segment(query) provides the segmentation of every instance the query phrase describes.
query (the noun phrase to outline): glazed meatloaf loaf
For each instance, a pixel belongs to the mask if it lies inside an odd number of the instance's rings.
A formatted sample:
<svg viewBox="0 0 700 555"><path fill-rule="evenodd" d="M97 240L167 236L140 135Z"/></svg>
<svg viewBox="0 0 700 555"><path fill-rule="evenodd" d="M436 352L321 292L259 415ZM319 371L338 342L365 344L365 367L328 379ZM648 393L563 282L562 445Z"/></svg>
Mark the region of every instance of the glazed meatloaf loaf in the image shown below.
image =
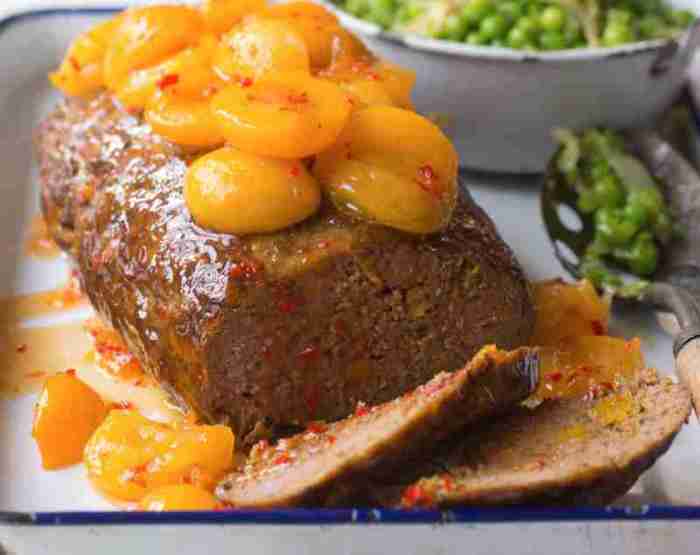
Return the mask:
<svg viewBox="0 0 700 555"><path fill-rule="evenodd" d="M149 371L172 393L210 421L227 422L240 434L319 419L334 420L349 414L359 400L374 404L386 401L423 383L439 371L458 369L486 342L509 350L526 342L533 323L533 307L524 274L486 215L464 192L449 226L443 232L422 238L350 218L326 205L316 216L292 228L265 235L238 237L208 232L193 223L183 199L183 177L192 156L152 132L142 120L122 110L107 94L88 101L64 100L38 129L37 142L41 173L43 211L53 237L77 261L86 291L98 312L118 330Z"/></svg>

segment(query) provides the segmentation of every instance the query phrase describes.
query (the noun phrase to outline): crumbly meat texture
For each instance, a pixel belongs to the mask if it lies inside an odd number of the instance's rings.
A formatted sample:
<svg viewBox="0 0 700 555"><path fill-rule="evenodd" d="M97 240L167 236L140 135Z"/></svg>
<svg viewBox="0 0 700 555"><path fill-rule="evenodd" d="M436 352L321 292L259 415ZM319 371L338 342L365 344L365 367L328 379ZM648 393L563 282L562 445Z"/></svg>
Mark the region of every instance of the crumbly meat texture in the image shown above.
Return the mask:
<svg viewBox="0 0 700 555"><path fill-rule="evenodd" d="M36 141L41 174L43 211L51 234L77 261L87 294L100 315L117 329L140 360L168 391L210 421L229 423L238 434L256 436L278 426L300 425L316 419L333 420L349 415L359 400L374 404L387 401L427 381L439 371L459 368L487 343L510 350L527 342L533 323L533 309L528 286L520 267L484 212L464 193L450 224L442 233L419 237L352 219L327 206L303 224L272 234L242 237L207 232L192 221L183 199L183 178L194 153L187 153L153 133L143 121L121 109L109 95L88 101L64 100L37 130Z"/></svg>
<svg viewBox="0 0 700 555"><path fill-rule="evenodd" d="M379 469L384 472L410 460L417 454L430 450L437 442L471 423L501 414L529 395L535 388L538 378L538 357L535 350L524 348L506 354L492 346L483 349L463 369L453 373L441 373L425 384L390 402L373 407L359 406L354 415L329 425L317 423L304 433L281 440L274 447L266 443L256 445L244 466L224 479L217 489L217 496L234 507L263 508L306 505L317 506L327 504L327 493L338 483L347 488Z"/></svg>
<svg viewBox="0 0 700 555"><path fill-rule="evenodd" d="M666 451L690 414L690 397L686 388L667 379L659 379L654 371L645 371L638 381L628 388L600 399L586 399L547 401L535 409L520 408L507 417L489 425L465 430L461 438L409 470L412 476L425 476L417 479L400 479L396 485L376 484L364 489L363 501L389 506L442 506L511 504L556 505L608 504L629 490L642 473Z"/></svg>

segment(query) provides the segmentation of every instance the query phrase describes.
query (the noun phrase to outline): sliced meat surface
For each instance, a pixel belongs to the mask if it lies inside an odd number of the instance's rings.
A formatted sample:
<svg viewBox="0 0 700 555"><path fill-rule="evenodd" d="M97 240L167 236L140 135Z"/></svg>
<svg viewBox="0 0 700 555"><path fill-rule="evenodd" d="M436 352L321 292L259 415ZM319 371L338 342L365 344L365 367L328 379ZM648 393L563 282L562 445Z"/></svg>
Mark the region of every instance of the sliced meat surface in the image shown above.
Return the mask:
<svg viewBox="0 0 700 555"><path fill-rule="evenodd" d="M122 335L131 350L163 386L209 421L229 424L243 442L280 427L301 426L313 420L334 420L348 415L359 400L375 404L386 402L426 382L442 369L461 368L482 346L492 343L509 350L528 342L534 315L529 288L519 265L488 217L464 191L447 229L429 236L417 236L350 218L325 205L319 213L299 225L273 233L240 237L209 232L193 223L183 197L183 180L192 156L157 135L140 119L126 112L106 94L91 101L66 100L39 127L36 137L45 220L53 237L73 256L81 271L85 289L97 311Z"/></svg>
<svg viewBox="0 0 700 555"><path fill-rule="evenodd" d="M469 424L503 412L528 395L537 384L539 358L535 350L524 348L508 353L492 347L484 347L463 370L452 373L441 373L413 391L391 402L370 408L359 405L354 415L330 425L315 425L302 434L282 440L275 445L257 444L244 467L226 478L217 489L218 497L236 507L259 508L325 504L328 493L337 482L344 489L378 468L392 467L432 447L440 440Z"/></svg>
<svg viewBox="0 0 700 555"><path fill-rule="evenodd" d="M391 506L441 506L526 503L531 504L606 504L627 492L644 470L666 451L689 415L691 406L688 392L682 385L658 378L653 371L646 371L637 384L597 400L585 399L546 402L533 410L522 407L500 421L465 430L459 443L449 447L415 470L427 476L407 485L381 487L376 484L365 491L374 503Z"/></svg>

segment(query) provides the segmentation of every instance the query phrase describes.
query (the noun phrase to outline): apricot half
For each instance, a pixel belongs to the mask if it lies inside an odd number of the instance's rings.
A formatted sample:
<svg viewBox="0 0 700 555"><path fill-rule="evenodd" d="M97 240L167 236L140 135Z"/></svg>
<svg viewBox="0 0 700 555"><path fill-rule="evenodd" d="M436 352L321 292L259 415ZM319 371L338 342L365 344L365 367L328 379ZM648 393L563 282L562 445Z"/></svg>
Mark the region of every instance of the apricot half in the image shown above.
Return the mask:
<svg viewBox="0 0 700 555"><path fill-rule="evenodd" d="M305 219L317 210L320 202L320 188L301 162L257 156L228 147L220 149L202 157L193 163L187 173L185 185L185 200L194 220L203 227L220 232L244 235L252 233L268 232L284 228Z"/></svg>
<svg viewBox="0 0 700 555"><path fill-rule="evenodd" d="M53 85L69 96L88 96L95 93L104 86L103 71L103 63L110 35L113 33L118 23L118 19L113 19L100 24L89 31L80 35L73 41L57 71L51 73L49 78Z"/></svg>
<svg viewBox="0 0 700 555"><path fill-rule="evenodd" d="M200 96L209 87L218 81L211 65L216 42L212 35L205 35L197 46L188 48L179 52L173 56L154 66L135 71L130 74L116 92L117 98L127 107L132 110L142 110L147 104L159 91L166 90L181 96L194 97Z"/></svg>
<svg viewBox="0 0 700 555"><path fill-rule="evenodd" d="M163 486L155 489L150 493L145 496L139 504L141 509L147 511L189 511L214 510L220 506L218 500L209 492L204 489L188 484L173 485Z"/></svg>
<svg viewBox="0 0 700 555"><path fill-rule="evenodd" d="M32 434L37 443L41 455L42 465L45 469L56 469L75 464L81 461L84 447L95 430L107 415L107 409L100 397L88 386L71 373L61 373L47 379L35 408Z"/></svg>
<svg viewBox="0 0 700 555"><path fill-rule="evenodd" d="M230 30L233 26L241 21L243 17L253 12L263 9L266 5L266 0L204 0L201 7L207 27L208 31L218 34L224 33Z"/></svg>
<svg viewBox="0 0 700 555"><path fill-rule="evenodd" d="M255 79L274 71L297 71L308 72L310 67L309 54L305 41L291 24L283 20L265 19L254 17L235 27L221 38L221 42L214 56L213 65L220 77L233 81L240 81L246 79Z"/></svg>
<svg viewBox="0 0 700 555"><path fill-rule="evenodd" d="M262 18L271 18L283 20L291 24L303 39L308 49L311 67L319 69L328 66L332 60L332 56L334 39L347 32L340 25L335 15L320 5L310 2L299 1L277 4L259 12L258 16Z"/></svg>
<svg viewBox="0 0 700 555"><path fill-rule="evenodd" d="M172 6L164 5L130 9L123 13L115 30L105 54L104 67L104 79L108 88L113 91L118 90L131 72L154 65L188 46L195 44L200 37L204 24L201 14L197 9L181 6Z"/></svg>
<svg viewBox="0 0 700 555"><path fill-rule="evenodd" d="M440 230L447 224L456 203L458 158L454 148L438 127L425 118L413 112L394 107L373 106L354 113L342 134L334 146L317 157L313 171L333 201L340 209L363 218L412 233L430 233Z"/></svg>
<svg viewBox="0 0 700 555"><path fill-rule="evenodd" d="M301 73L281 73L270 75L255 82L249 87L231 86L218 93L212 100L212 109L223 135L228 142L241 150L259 155L290 159L303 158L317 153L329 147L338 137L350 114L351 106L347 96L333 83Z"/></svg>
<svg viewBox="0 0 700 555"><path fill-rule="evenodd" d="M210 109L209 100L183 97L168 91L163 91L152 99L148 104L144 114L145 119L156 133L179 145L191 147L213 147L223 144L224 140Z"/></svg>
<svg viewBox="0 0 700 555"><path fill-rule="evenodd" d="M232 466L234 439L231 429L225 426L167 425L149 420L135 411L123 410L112 410L90 439L84 450L84 459L89 477L98 490L115 499L126 501L139 501L148 493L158 487L183 483L189 483L207 490Z"/></svg>

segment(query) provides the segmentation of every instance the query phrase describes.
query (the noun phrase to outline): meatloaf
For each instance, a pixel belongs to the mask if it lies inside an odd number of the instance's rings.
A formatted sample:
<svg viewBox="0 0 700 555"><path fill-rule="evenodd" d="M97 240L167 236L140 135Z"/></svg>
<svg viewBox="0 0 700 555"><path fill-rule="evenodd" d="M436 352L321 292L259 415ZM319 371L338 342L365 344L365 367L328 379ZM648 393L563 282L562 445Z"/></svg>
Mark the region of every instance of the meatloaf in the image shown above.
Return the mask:
<svg viewBox="0 0 700 555"><path fill-rule="evenodd" d="M390 402L372 407L360 405L352 416L328 425L315 424L303 433L281 440L274 447L264 441L255 445L245 465L228 476L217 488L217 496L234 507L263 508L301 505L316 506L328 504L328 493L338 487L351 490L357 482L365 484L367 477L379 471L385 473L400 467L431 450L439 441L470 424L502 414L533 392L538 382L539 359L535 349L522 348L512 352L503 352L487 345L462 369L452 373L442 372L425 384Z"/></svg>
<svg viewBox="0 0 700 555"><path fill-rule="evenodd" d="M423 383L439 371L460 368L487 342L509 350L526 342L533 324L533 307L524 274L486 214L464 192L449 226L442 233L421 237L352 219L325 205L316 216L292 228L272 234L241 237L208 232L193 223L183 199L183 176L195 153L186 152L153 133L140 118L124 111L109 95L103 95L89 101L66 100L38 127L37 138L44 215L53 238L78 262L86 292L97 311L120 332L131 349L166 389L209 421L229 423L239 435L318 419L333 420L349 414L359 400L374 404L387 401Z"/></svg>
<svg viewBox="0 0 700 555"><path fill-rule="evenodd" d="M467 504L487 505L521 503L536 505L560 505L607 504L628 491L643 472L667 450L689 416L691 409L690 394L684 386L659 377L654 370L646 370L635 380L622 389L600 398L567 399L546 401L534 410L522 407L507 416L489 424L467 429L462 437L431 456L423 465L415 464L410 473L425 476L404 486L366 486L365 503L402 507L420 505L459 506Z"/></svg>

